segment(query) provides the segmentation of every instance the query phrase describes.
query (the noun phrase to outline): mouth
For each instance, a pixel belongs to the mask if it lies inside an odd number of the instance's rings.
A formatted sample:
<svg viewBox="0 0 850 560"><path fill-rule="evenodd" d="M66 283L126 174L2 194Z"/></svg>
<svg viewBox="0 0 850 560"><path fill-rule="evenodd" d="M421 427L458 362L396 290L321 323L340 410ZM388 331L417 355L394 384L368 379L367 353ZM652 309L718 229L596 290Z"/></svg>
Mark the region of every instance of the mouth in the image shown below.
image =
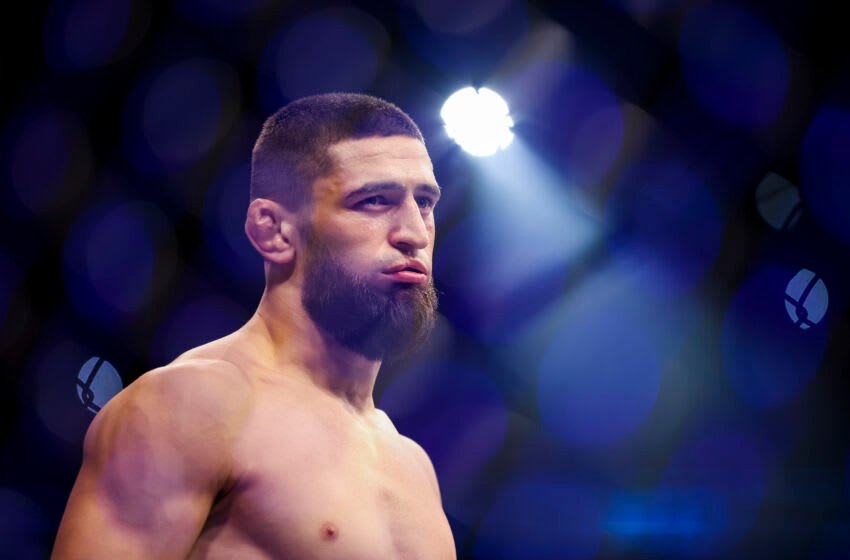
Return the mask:
<svg viewBox="0 0 850 560"><path fill-rule="evenodd" d="M416 284L425 284L428 280L427 268L421 262L415 261L411 261L391 267L383 272L388 276L395 281L400 282Z"/></svg>

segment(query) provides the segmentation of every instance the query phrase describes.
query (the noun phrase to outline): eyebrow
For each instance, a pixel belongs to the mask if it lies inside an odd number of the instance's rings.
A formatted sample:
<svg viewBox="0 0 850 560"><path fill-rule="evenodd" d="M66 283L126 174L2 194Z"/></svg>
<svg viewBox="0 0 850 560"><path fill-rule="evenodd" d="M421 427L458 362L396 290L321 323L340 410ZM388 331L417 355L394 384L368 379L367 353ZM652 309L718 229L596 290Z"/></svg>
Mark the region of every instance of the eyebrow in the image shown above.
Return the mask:
<svg viewBox="0 0 850 560"><path fill-rule="evenodd" d="M377 193L392 191L391 192L405 191L405 187L398 182L373 182L367 183L345 195L346 200L366 195L371 195ZM437 199L441 197L441 189L439 186L430 184L421 184L416 186L414 190L419 191L424 191L431 195Z"/></svg>

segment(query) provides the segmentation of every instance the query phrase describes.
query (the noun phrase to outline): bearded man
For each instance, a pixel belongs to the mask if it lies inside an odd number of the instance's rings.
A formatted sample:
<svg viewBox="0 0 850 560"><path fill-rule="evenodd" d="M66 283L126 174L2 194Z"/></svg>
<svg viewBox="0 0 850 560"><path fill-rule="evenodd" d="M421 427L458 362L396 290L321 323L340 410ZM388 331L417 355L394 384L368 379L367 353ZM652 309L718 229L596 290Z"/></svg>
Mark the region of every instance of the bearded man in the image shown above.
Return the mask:
<svg viewBox="0 0 850 560"><path fill-rule="evenodd" d="M382 359L403 353L425 340L434 323L436 300L431 274L435 229L433 210L441 194L421 133L409 116L389 102L360 94L327 94L296 100L267 119L253 150L250 201L244 230L264 261L266 286L254 316L235 333L186 352L169 365L145 373L98 412L85 437L83 463L60 526L53 557L57 559L137 558L344 559L452 559L457 557L432 464L421 446L399 434L386 414L375 407L372 392Z"/></svg>

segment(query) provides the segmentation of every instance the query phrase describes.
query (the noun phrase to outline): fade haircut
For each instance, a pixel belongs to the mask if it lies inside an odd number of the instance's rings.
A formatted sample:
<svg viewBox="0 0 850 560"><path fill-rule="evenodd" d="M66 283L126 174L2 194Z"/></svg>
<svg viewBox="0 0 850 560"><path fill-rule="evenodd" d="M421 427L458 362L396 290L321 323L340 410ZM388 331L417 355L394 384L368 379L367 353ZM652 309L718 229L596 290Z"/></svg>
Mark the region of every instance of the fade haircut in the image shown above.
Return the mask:
<svg viewBox="0 0 850 560"><path fill-rule="evenodd" d="M342 140L401 135L424 141L420 130L410 117L394 104L369 95L348 93L330 93L301 98L284 106L266 120L253 149L251 170L250 199L265 198L277 201L291 211L299 211L312 201L312 186L315 180L332 172L334 163L328 151L330 146Z"/></svg>

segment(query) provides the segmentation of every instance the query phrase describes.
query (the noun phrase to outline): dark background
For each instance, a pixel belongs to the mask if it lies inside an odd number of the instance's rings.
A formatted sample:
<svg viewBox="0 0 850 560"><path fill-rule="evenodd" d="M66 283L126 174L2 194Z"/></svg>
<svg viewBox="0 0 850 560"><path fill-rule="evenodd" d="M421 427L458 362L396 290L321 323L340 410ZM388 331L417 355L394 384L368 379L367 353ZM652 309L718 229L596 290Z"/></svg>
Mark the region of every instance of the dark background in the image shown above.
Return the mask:
<svg viewBox="0 0 850 560"><path fill-rule="evenodd" d="M5 9L3 25L0 294L3 423L0 427L0 558L47 556L81 458L81 441L95 410L122 386L191 347L233 331L251 315L262 291L262 264L242 235L251 147L264 117L292 98L324 91L363 91L389 99L410 113L425 135L444 197L437 210L436 282L441 295L440 321L428 348L402 362L384 365L375 394L402 432L422 443L434 460L460 558L850 558L847 404L850 205L850 44L837 2L701 2L672 0L339 2L73 0ZM442 102L455 90L468 86L493 88L506 98L515 122L513 145L490 158L470 157L448 139L439 116ZM90 395L74 383L89 376Z"/></svg>

